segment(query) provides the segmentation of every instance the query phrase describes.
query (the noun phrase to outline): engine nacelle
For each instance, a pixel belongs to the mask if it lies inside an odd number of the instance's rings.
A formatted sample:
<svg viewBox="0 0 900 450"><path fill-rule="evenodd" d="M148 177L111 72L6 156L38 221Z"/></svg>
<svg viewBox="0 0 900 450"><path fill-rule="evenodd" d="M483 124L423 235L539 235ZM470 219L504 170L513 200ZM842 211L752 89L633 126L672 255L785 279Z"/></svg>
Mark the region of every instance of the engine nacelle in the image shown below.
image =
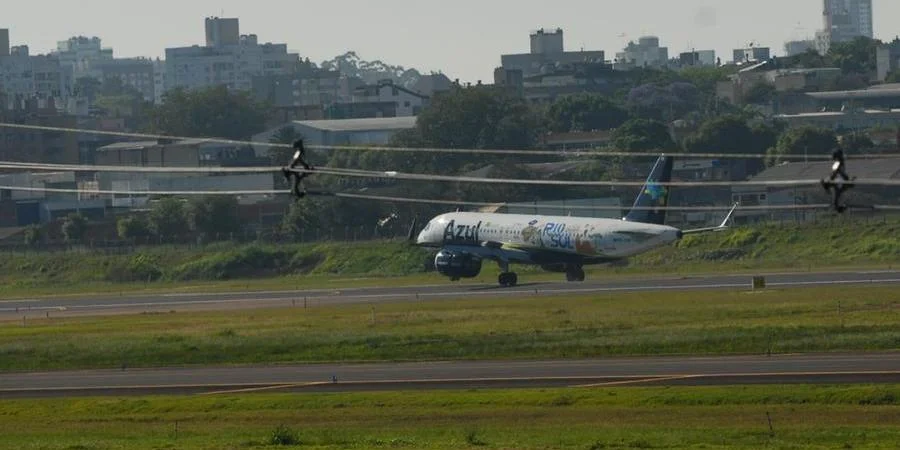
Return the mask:
<svg viewBox="0 0 900 450"><path fill-rule="evenodd" d="M442 250L436 254L434 264L437 272L452 279L469 278L477 277L481 271L483 259L478 255L470 253Z"/></svg>

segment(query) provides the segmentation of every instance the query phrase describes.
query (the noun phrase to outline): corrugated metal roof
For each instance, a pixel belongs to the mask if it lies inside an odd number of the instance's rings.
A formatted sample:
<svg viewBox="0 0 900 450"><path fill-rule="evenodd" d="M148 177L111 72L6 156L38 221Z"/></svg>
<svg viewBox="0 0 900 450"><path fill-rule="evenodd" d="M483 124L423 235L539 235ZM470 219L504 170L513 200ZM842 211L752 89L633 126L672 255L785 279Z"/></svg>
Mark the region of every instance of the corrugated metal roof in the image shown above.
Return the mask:
<svg viewBox="0 0 900 450"><path fill-rule="evenodd" d="M751 178L755 181L773 181L796 180L819 179L827 177L830 173L832 164L829 160L824 162L804 163L787 163L772 167ZM849 175L861 178L900 179L900 158L886 158L882 159L860 160L851 160L847 161Z"/></svg>
<svg viewBox="0 0 900 450"><path fill-rule="evenodd" d="M379 131L411 129L415 127L417 118L413 117L399 117L377 118L324 120L295 121L294 124L324 131Z"/></svg>

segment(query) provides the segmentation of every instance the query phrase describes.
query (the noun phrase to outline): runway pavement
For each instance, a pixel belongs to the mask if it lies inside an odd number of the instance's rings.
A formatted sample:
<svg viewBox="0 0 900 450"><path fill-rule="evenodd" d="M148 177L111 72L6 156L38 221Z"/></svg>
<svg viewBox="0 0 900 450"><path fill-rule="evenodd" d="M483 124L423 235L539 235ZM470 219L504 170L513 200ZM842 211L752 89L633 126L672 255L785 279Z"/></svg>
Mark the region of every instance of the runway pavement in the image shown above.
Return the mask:
<svg viewBox="0 0 900 450"><path fill-rule="evenodd" d="M111 314L197 310L216 310L300 306L314 306L395 301L409 301L443 299L542 296L600 293L718 289L751 289L751 275L723 275L619 279L615 280L593 280L583 283L528 283L525 276L525 284L512 288L502 288L492 285L460 285L451 283L436 275L436 284L425 286L341 289L323 289L296 291L175 294L65 297L0 301L0 320L21 320L23 316L50 315L54 316ZM858 271L854 272L788 273L766 275L768 288L852 285L900 285L900 271Z"/></svg>
<svg viewBox="0 0 900 450"><path fill-rule="evenodd" d="M228 394L270 392L317 392L436 389L571 387L576 388L661 385L730 385L771 383L900 383L900 352L865 354L832 354L708 357L618 358L583 360L517 361L479 361L370 364L337 364L289 366L102 370L42 373L0 374L0 399L72 396L179 394Z"/></svg>

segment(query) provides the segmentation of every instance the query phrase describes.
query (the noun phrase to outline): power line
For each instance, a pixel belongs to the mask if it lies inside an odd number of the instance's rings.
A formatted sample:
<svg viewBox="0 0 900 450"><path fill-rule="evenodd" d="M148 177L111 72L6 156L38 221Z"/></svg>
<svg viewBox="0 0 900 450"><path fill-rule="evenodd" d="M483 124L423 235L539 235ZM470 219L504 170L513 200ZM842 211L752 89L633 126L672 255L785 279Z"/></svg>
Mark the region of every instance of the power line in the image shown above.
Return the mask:
<svg viewBox="0 0 900 450"><path fill-rule="evenodd" d="M658 150L641 152L609 150L569 151L559 150L491 149L422 148L412 147L366 146L329 145L307 145L307 149L320 150L365 151L396 152L469 154L523 156L573 156L655 158L661 153L670 153L674 156L685 158L751 159L767 159L770 155L754 153L673 153L669 150ZM292 145L270 142L237 140L209 137L192 137L158 134L122 132L8 123L0 123L0 127L8 128L101 135L154 140L187 140L217 143L291 149ZM830 160L830 155L778 155L779 160ZM900 155L861 154L847 157L850 159L871 159L900 158Z"/></svg>
<svg viewBox="0 0 900 450"><path fill-rule="evenodd" d="M297 172L355 178L402 180L410 181L476 183L483 184L583 187L643 187L647 181L616 181L544 180L496 178L412 173L336 168L317 168L312 170L299 169ZM77 165L6 162L0 160L0 169L52 171L82 171L105 172L146 173L280 173L281 168L271 167L154 167L132 166ZM674 181L653 183L661 186L676 187L736 187L745 186L768 187L796 187L817 185L821 183L821 179L790 179L786 180L709 181ZM900 186L900 179L873 179L856 179L852 183L861 186Z"/></svg>
<svg viewBox="0 0 900 450"><path fill-rule="evenodd" d="M533 204L522 202L513 203L499 202L478 202L375 195L347 193L309 192L308 195L317 196L401 203L483 207L495 207L513 204L518 207L548 208L566 210L620 211L624 209L674 211L729 211L733 206L687 206L641 207L632 208L625 206L601 205L592 206L580 205L562 205L537 202ZM262 195L266 196L289 195L289 190L244 190L202 191L190 190L186 191L166 190L103 190L32 187L0 185L0 190L32 192L63 193L89 195L154 196L247 196ZM831 206L827 204L811 204L807 205L763 205L739 206L737 211L773 211L826 209ZM900 211L900 205L873 205L874 209Z"/></svg>

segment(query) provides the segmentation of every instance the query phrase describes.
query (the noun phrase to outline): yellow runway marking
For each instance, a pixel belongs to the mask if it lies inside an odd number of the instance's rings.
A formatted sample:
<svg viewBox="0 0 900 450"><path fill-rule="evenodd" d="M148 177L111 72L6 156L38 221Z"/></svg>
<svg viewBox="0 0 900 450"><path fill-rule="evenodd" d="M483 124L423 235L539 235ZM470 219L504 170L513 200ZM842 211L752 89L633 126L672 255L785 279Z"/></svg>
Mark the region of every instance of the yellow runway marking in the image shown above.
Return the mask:
<svg viewBox="0 0 900 450"><path fill-rule="evenodd" d="M313 386L317 385L328 384L323 382L308 382L304 383L280 384L269 386L228 390L210 392L198 394L201 395L216 395L231 394L263 391L270 390L277 390Z"/></svg>
<svg viewBox="0 0 900 450"><path fill-rule="evenodd" d="M582 388L601 387L634 384L639 384L651 382L680 380L698 377L697 375L679 375L681 376L657 377L653 377L619 381L598 383L592 384L576 385L570 387L577 388Z"/></svg>

